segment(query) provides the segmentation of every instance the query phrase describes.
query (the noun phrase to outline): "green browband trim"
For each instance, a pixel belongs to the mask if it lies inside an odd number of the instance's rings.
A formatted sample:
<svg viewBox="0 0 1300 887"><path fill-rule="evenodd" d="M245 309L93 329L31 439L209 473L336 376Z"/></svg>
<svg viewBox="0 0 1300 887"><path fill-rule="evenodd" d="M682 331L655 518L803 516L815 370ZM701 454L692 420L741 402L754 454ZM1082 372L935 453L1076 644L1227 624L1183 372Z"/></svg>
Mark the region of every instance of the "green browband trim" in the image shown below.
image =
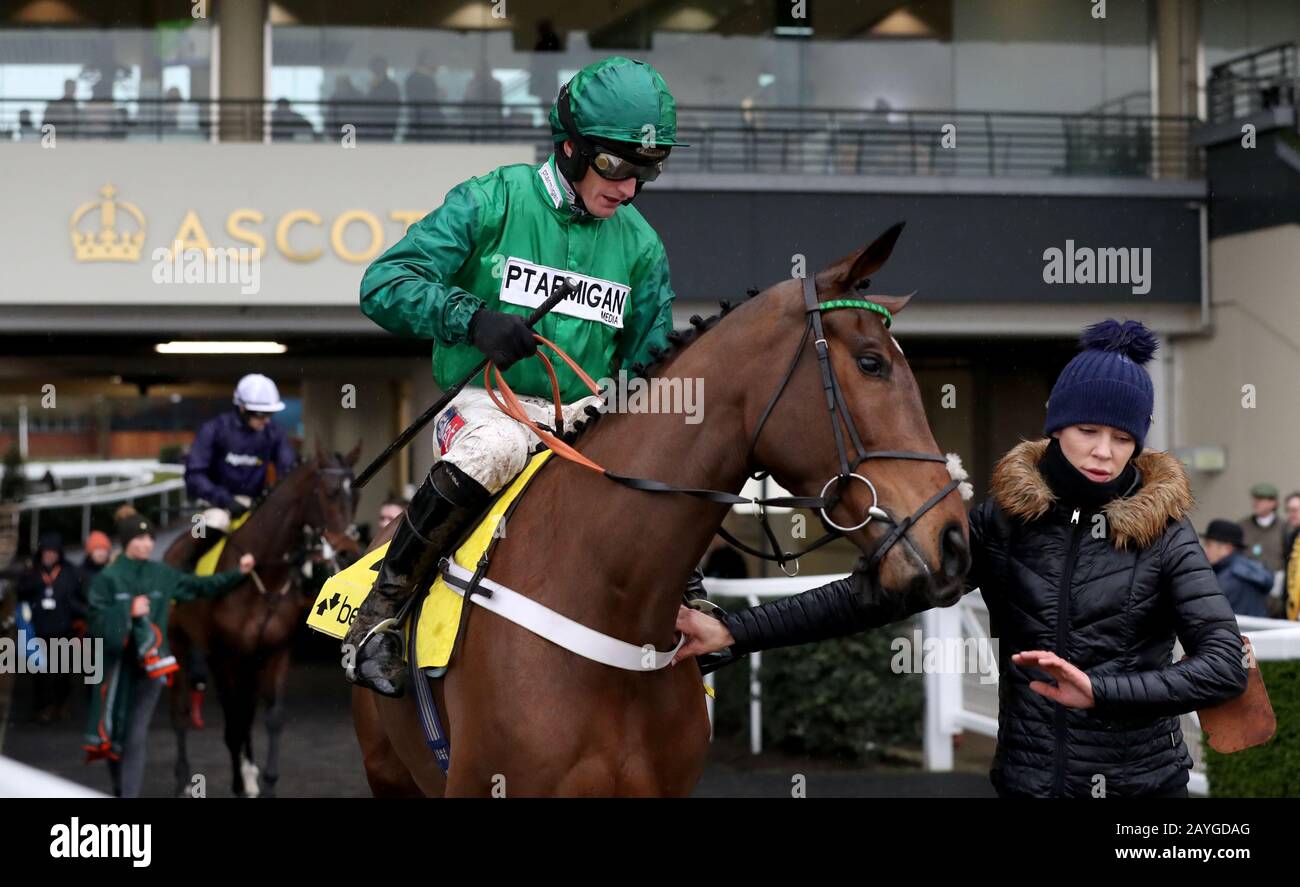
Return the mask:
<svg viewBox="0 0 1300 887"><path fill-rule="evenodd" d="M820 303L819 307L822 312L843 308L854 308L870 310L882 314L887 330L892 324L892 316L888 309L878 304L869 301L853 299L837 299Z"/></svg>

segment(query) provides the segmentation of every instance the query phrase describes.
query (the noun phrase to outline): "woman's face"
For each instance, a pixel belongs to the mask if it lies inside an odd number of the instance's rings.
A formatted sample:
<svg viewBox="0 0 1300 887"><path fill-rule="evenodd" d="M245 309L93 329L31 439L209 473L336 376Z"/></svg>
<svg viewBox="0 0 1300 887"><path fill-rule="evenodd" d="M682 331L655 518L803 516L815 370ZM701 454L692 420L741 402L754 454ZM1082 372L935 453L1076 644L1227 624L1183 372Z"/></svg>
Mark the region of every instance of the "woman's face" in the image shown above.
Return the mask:
<svg viewBox="0 0 1300 887"><path fill-rule="evenodd" d="M1052 434L1059 439L1062 451L1072 465L1092 481L1102 483L1115 479L1126 467L1136 448L1136 441L1129 433L1110 426L1089 424L1085 425L1072 425Z"/></svg>

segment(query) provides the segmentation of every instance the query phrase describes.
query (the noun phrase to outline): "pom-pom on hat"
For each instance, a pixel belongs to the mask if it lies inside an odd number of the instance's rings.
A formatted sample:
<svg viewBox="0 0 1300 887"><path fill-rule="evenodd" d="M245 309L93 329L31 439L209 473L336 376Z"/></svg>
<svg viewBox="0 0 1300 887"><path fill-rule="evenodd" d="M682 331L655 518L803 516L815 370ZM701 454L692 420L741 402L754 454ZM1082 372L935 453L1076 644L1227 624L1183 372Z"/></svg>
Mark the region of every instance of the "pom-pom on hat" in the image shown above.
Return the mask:
<svg viewBox="0 0 1300 887"><path fill-rule="evenodd" d="M1152 420L1154 397L1152 381L1143 365L1150 361L1159 346L1157 337L1139 321L1106 319L1085 329L1078 342L1083 350L1070 361L1057 379L1049 399L1044 433L1048 435L1070 425L1083 424L1107 425L1126 431L1134 437L1137 444L1134 455L1141 451Z"/></svg>

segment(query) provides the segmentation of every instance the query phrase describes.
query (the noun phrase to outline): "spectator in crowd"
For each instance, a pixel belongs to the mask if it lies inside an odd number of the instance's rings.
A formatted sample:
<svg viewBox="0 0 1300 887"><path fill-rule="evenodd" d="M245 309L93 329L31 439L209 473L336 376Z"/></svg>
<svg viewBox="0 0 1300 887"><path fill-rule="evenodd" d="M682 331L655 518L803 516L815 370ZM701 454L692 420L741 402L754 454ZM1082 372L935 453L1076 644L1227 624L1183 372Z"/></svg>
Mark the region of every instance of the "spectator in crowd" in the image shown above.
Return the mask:
<svg viewBox="0 0 1300 887"><path fill-rule="evenodd" d="M37 637L47 642L74 637L74 623L86 617L86 602L77 571L64 557L62 537L57 533L46 533L41 536L31 565L18 581L18 598L30 606L32 627ZM34 720L43 724L68 717L67 701L70 689L70 674L46 672L34 675Z"/></svg>
<svg viewBox="0 0 1300 887"><path fill-rule="evenodd" d="M78 571L83 591L88 592L93 581L110 561L112 545L108 535L98 530L94 530L87 537L84 544L84 556Z"/></svg>
<svg viewBox="0 0 1300 887"><path fill-rule="evenodd" d="M1300 560L1300 490L1288 495L1286 502L1286 509L1288 525L1288 534L1284 549L1284 578L1282 599L1283 605L1280 617L1295 620L1300 614Z"/></svg>
<svg viewBox="0 0 1300 887"><path fill-rule="evenodd" d="M386 499L380 507L378 521L378 528L381 530L394 520L399 517L409 504L408 500L402 497L395 496Z"/></svg>
<svg viewBox="0 0 1300 887"><path fill-rule="evenodd" d="M537 24L537 40L534 48L534 52L562 52L562 42L550 19L540 19Z"/></svg>
<svg viewBox="0 0 1300 887"><path fill-rule="evenodd" d="M372 83L366 99L375 106L366 110L366 117L369 124L365 129L367 135L372 139L378 141L394 141L400 109L401 93L396 82L389 75L387 58L380 56L376 56L370 60L369 69L372 76Z"/></svg>
<svg viewBox="0 0 1300 887"><path fill-rule="evenodd" d="M1287 523L1284 531L1286 535L1283 552L1283 562L1284 568L1292 556L1295 541L1300 537L1300 491L1295 491L1288 495L1284 503L1284 509Z"/></svg>
<svg viewBox="0 0 1300 887"><path fill-rule="evenodd" d="M1229 520L1217 519L1211 521L1202 538L1202 546L1213 569L1220 588L1226 597L1236 615L1268 617L1268 598L1273 585L1273 574L1260 562L1242 555L1243 533L1240 525Z"/></svg>
<svg viewBox="0 0 1300 887"><path fill-rule="evenodd" d="M289 100L282 97L276 101L271 117L272 141L315 140L316 132L306 117L292 110Z"/></svg>
<svg viewBox="0 0 1300 887"><path fill-rule="evenodd" d="M123 517L116 530L124 552L96 578L89 595L89 623L93 635L104 639L104 679L98 693L92 694L83 742L87 763L102 758L108 759L114 794L120 797L138 797L142 788L149 726L161 692L178 666L167 645L168 617L172 602L217 597L234 589L254 567L254 556L246 554L240 558L239 569L201 578L149 559L154 547L153 526L139 514Z"/></svg>
<svg viewBox="0 0 1300 887"><path fill-rule="evenodd" d="M473 75L466 88L465 103L491 106L482 111L484 117L491 116L498 116L503 97L501 83L493 75L486 59L480 58Z"/></svg>
<svg viewBox="0 0 1300 887"><path fill-rule="evenodd" d="M335 80L335 86L327 108L325 137L329 139L337 139L343 136L342 127L349 123L358 129L359 104L364 98L347 74L339 74Z"/></svg>
<svg viewBox="0 0 1300 887"><path fill-rule="evenodd" d="M430 141L433 137L433 131L443 120L442 110L436 105L444 100L437 83L437 67L433 50L427 47L419 53L417 66L407 77L404 83L408 114L408 141Z"/></svg>
<svg viewBox="0 0 1300 887"><path fill-rule="evenodd" d="M26 109L19 110L18 121L18 127L16 131L16 136L19 141L33 141L39 139L39 133L35 128L32 121L30 110Z"/></svg>
<svg viewBox="0 0 1300 887"><path fill-rule="evenodd" d="M1261 562L1271 573L1282 570L1283 550L1285 532L1277 511L1278 501L1278 490L1275 485L1267 483L1258 483L1250 488L1253 514L1238 521L1244 536L1243 551L1245 555Z"/></svg>
<svg viewBox="0 0 1300 887"><path fill-rule="evenodd" d="M64 93L62 97L54 101L47 103L43 118L43 124L53 124L55 128L55 137L76 138L78 133L79 110L76 98L77 81L73 79L66 79L64 86Z"/></svg>

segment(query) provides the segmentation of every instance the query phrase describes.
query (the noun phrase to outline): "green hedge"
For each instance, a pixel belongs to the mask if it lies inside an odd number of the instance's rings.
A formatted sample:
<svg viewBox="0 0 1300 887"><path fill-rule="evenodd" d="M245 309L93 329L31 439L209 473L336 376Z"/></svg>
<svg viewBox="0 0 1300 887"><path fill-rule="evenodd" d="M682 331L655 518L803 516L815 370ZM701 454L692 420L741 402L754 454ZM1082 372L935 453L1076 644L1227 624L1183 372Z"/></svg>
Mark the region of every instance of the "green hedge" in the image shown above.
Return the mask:
<svg viewBox="0 0 1300 887"><path fill-rule="evenodd" d="M848 638L811 645L767 651L762 654L763 747L811 757L858 761L876 758L886 746L920 746L924 703L923 675L892 673L890 641L899 636L910 636L914 623L908 621ZM749 725L749 663L745 660L716 673L715 733L724 736L748 737Z"/></svg>
<svg viewBox="0 0 1300 887"><path fill-rule="evenodd" d="M1265 661L1260 663L1261 672L1277 719L1276 735L1266 744L1229 755L1214 752L1205 742L1206 768L1212 797L1300 797L1300 661Z"/></svg>

